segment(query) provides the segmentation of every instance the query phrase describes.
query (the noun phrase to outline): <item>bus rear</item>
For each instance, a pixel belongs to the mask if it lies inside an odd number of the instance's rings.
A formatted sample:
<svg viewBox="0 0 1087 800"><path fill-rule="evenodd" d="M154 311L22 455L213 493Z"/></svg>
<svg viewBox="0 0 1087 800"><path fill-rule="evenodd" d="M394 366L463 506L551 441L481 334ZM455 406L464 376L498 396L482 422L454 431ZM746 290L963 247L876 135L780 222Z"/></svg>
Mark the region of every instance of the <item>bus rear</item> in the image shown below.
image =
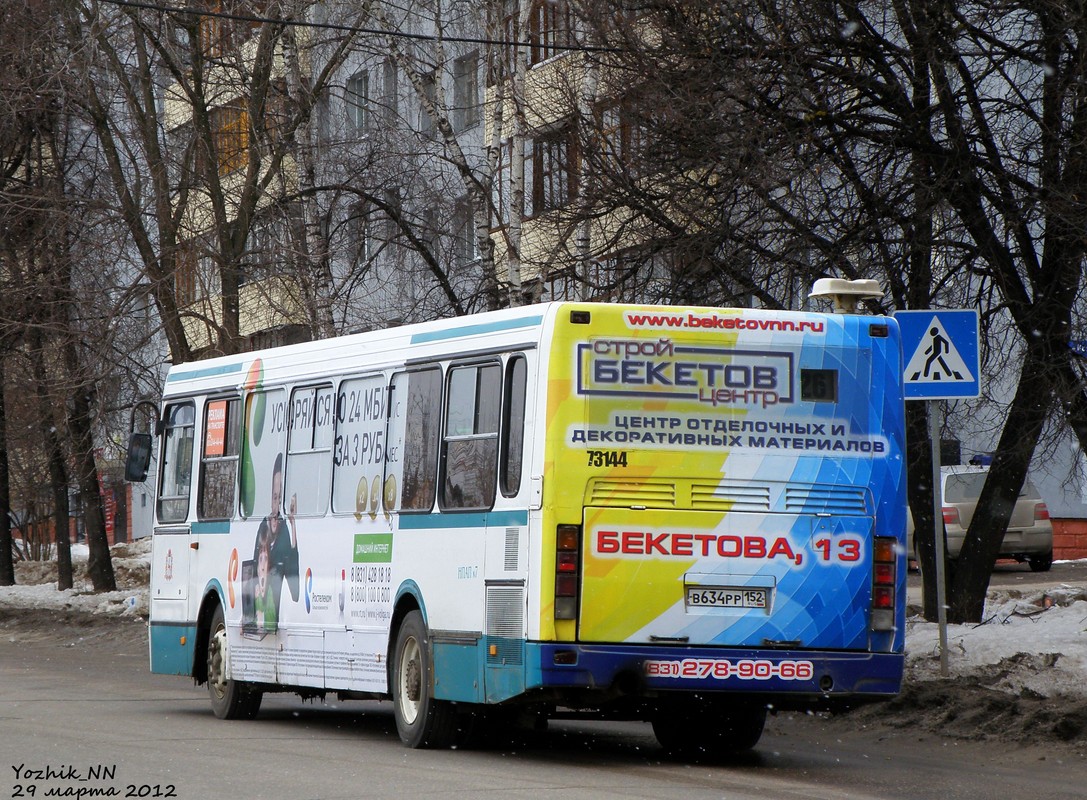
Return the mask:
<svg viewBox="0 0 1087 800"><path fill-rule="evenodd" d="M892 696L899 691L903 666L905 578L904 418L898 329L893 319L742 309L674 309L563 305L549 343L540 594L537 671L528 684L567 703L610 704L650 715L661 743L676 751L748 747L758 740L767 708L832 708Z"/></svg>

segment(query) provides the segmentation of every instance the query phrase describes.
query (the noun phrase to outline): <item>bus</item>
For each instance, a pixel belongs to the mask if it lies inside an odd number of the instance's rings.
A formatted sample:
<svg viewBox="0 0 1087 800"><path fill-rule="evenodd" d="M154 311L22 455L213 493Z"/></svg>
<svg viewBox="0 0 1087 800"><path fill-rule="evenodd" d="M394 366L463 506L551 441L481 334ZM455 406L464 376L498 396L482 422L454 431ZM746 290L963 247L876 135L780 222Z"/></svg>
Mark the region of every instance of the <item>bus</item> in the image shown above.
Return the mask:
<svg viewBox="0 0 1087 800"><path fill-rule="evenodd" d="M391 701L399 737L410 747L447 747L520 719L576 714L647 720L664 749L677 754L728 753L757 744L769 709L835 710L896 695L903 675L905 577L904 407L899 332L893 318L834 313L553 302L173 365L167 375L155 430L157 458L149 617L150 669L206 683L216 717L254 718L265 692ZM147 473L151 434L134 434L129 477Z"/></svg>

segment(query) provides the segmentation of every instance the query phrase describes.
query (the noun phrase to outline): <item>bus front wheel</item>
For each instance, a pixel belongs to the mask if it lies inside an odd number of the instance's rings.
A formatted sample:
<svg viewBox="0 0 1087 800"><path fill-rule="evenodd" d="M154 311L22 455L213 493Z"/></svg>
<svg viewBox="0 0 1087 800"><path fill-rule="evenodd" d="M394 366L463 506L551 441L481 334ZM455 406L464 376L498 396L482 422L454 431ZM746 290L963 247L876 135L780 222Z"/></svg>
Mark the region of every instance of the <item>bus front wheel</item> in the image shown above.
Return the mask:
<svg viewBox="0 0 1087 800"><path fill-rule="evenodd" d="M404 744L412 748L444 748L454 744L457 731L457 714L453 704L433 698L433 670L427 632L420 612L414 611L408 613L399 629L394 652L392 694L397 731Z"/></svg>
<svg viewBox="0 0 1087 800"><path fill-rule="evenodd" d="M262 693L249 684L229 678L229 653L224 614L221 606L217 606L212 618L209 630L207 649L207 684L213 711L218 719L253 719L258 713L262 699Z"/></svg>

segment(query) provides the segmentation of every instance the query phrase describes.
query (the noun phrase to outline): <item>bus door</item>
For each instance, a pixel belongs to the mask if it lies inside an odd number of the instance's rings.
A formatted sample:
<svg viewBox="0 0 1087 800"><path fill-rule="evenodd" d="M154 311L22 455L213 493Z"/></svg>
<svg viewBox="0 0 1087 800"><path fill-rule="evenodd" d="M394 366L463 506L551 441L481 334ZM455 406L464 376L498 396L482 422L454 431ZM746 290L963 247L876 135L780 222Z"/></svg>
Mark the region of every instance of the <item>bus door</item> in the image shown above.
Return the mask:
<svg viewBox="0 0 1087 800"><path fill-rule="evenodd" d="M195 407L192 401L168 404L164 414L164 428L160 442L160 466L155 525L153 533L152 548L150 607L152 634L167 627L184 625L190 618L187 607L189 595L190 519L195 423ZM191 663L186 664L183 659L169 658L169 648L158 648L152 640L152 671L170 674L191 674Z"/></svg>
<svg viewBox="0 0 1087 800"><path fill-rule="evenodd" d="M579 638L584 641L751 647L774 646L865 649L868 641L872 573L870 556L871 518L863 515L828 518L807 514L586 507L584 521L586 559L580 606Z"/></svg>

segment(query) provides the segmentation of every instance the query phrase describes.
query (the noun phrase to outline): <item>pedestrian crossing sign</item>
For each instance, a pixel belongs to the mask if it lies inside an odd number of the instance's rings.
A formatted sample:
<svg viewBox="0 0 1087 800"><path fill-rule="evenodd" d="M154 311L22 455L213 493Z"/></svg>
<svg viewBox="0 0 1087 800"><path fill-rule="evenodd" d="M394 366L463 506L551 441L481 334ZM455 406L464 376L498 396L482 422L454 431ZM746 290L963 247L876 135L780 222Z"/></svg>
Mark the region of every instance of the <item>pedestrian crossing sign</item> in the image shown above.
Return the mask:
<svg viewBox="0 0 1087 800"><path fill-rule="evenodd" d="M906 399L952 399L977 397L980 393L979 360L979 327L977 310L920 310L898 311L894 315L899 324L904 358L904 392Z"/></svg>

